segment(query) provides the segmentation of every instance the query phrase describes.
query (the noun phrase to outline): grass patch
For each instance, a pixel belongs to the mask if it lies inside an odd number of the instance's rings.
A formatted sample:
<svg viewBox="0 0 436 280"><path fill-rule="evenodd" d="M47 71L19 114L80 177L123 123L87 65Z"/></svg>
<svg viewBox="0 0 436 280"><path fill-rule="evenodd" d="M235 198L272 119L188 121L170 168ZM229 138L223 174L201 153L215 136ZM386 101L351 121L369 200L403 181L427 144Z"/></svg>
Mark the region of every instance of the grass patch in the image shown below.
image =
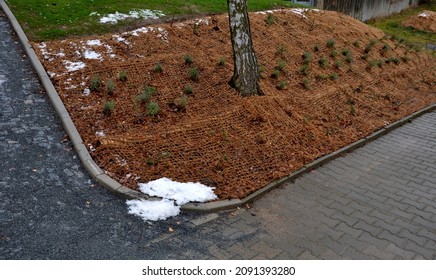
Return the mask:
<svg viewBox="0 0 436 280"><path fill-rule="evenodd" d="M405 10L400 13L392 15L388 17L372 20L367 23L370 25L382 29L386 34L392 37L397 39L401 38L407 42L416 45L424 45L432 42L436 42L436 34L428 32L420 31L410 27L403 27L402 22L412 16L418 15L420 13L425 10L429 10L436 11L436 1L429 1L429 4L425 4Z"/></svg>
<svg viewBox="0 0 436 280"><path fill-rule="evenodd" d="M134 10L146 9L162 11L167 17L171 18L178 15L213 14L227 13L227 2L220 0L174 0L170 1L152 0L125 0L121 1L115 0L96 0L92 1L86 0L58 0L54 1L50 0L8 0L8 4L12 10L28 36L33 41L41 41L64 38L73 35L100 34L108 33L130 26L135 23L140 21L140 19L133 19L122 21L116 24L100 24L98 15L90 15L95 12L102 16L116 12L125 13ZM301 7L303 6L285 1L257 0L248 2L248 10L253 11L268 10L283 7Z"/></svg>

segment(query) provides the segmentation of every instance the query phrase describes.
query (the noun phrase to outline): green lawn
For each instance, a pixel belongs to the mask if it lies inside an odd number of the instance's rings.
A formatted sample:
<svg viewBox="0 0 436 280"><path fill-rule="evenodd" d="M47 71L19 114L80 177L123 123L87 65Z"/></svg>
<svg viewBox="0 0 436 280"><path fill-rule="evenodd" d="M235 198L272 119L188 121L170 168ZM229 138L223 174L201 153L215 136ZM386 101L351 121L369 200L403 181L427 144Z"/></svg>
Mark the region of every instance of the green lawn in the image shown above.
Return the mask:
<svg viewBox="0 0 436 280"><path fill-rule="evenodd" d="M32 40L37 41L41 41L61 38L72 35L95 34L100 34L113 31L132 24L132 21L124 21L117 24L100 24L98 16L90 16L91 13L96 12L102 15L116 12L127 13L132 10L141 9L159 10L169 17L176 15L209 14L214 13L223 13L227 12L227 0L109 0L5 0L12 10L28 36ZM282 7L297 6L288 1L278 0L249 0L248 5L250 10L264 10Z"/></svg>
<svg viewBox="0 0 436 280"><path fill-rule="evenodd" d="M408 9L398 14L393 15L385 18L369 21L368 24L381 29L388 35L393 36L404 39L409 43L415 45L436 44L436 34L434 33L420 31L410 27L404 27L400 24L410 17L418 14L425 10L436 11L436 1L430 1L430 4L422 5L421 6Z"/></svg>

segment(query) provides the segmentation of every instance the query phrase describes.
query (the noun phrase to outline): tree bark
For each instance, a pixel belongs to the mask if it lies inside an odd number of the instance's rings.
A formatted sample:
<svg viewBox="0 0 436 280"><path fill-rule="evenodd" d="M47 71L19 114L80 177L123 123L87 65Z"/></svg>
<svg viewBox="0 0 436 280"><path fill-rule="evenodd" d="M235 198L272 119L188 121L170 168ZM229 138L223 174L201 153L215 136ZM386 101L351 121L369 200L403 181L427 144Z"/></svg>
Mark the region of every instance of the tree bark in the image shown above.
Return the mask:
<svg viewBox="0 0 436 280"><path fill-rule="evenodd" d="M234 67L234 73L230 83L230 85L236 88L242 96L264 95L259 84L259 75L257 62L252 42L250 24L247 9L247 0L227 0L231 38L233 51Z"/></svg>

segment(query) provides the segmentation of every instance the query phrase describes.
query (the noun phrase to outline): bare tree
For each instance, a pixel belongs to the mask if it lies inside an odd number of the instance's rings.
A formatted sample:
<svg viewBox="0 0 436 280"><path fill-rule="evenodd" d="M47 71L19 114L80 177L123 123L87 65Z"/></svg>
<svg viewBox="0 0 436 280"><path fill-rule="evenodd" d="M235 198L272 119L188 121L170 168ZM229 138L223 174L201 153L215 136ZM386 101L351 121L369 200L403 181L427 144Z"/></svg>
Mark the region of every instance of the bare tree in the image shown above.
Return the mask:
<svg viewBox="0 0 436 280"><path fill-rule="evenodd" d="M234 87L239 91L242 96L264 95L259 84L259 74L257 62L252 42L250 24L247 8L247 0L227 0L231 38L233 51L234 65L234 73L230 83Z"/></svg>

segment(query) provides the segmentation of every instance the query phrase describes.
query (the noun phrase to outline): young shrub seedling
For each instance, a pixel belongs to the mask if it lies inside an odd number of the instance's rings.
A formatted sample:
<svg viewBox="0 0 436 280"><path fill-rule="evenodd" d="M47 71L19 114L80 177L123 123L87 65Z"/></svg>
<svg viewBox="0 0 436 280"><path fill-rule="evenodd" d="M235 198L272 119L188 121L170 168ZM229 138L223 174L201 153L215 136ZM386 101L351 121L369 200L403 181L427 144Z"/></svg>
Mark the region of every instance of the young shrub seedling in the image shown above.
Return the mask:
<svg viewBox="0 0 436 280"><path fill-rule="evenodd" d="M193 67L189 69L190 80L191 79L193 81L198 81L199 71L196 67Z"/></svg>
<svg viewBox="0 0 436 280"><path fill-rule="evenodd" d="M279 82L276 87L277 89L282 90L287 88L287 86L286 82L282 80L282 81Z"/></svg>
<svg viewBox="0 0 436 280"><path fill-rule="evenodd" d="M318 62L322 69L323 69L327 68L328 64L328 61L327 60L323 55L319 60Z"/></svg>
<svg viewBox="0 0 436 280"><path fill-rule="evenodd" d="M151 103L148 103L146 110L147 108L147 114L152 117L154 117L158 115L160 111L160 108L158 104L154 102L149 102Z"/></svg>
<svg viewBox="0 0 436 280"><path fill-rule="evenodd" d="M343 64L341 60L340 59L336 59L335 62L335 67L338 68L342 67Z"/></svg>
<svg viewBox="0 0 436 280"><path fill-rule="evenodd" d="M127 80L127 72L123 70L121 70L118 74L118 79L123 82L126 82Z"/></svg>
<svg viewBox="0 0 436 280"><path fill-rule="evenodd" d="M158 73L162 73L163 71L163 64L162 66L161 62L159 62L155 65L154 70L154 72Z"/></svg>
<svg viewBox="0 0 436 280"><path fill-rule="evenodd" d="M284 67L286 66L286 62L282 60L281 60L279 61L278 62L278 63L276 67L277 70L282 71L283 71Z"/></svg>
<svg viewBox="0 0 436 280"><path fill-rule="evenodd" d="M113 101L106 101L103 106L103 113L108 116L110 116L113 112L115 108L115 102Z"/></svg>
<svg viewBox="0 0 436 280"><path fill-rule="evenodd" d="M320 49L318 44L315 44L313 50L315 51L313 52L318 52L319 50Z"/></svg>
<svg viewBox="0 0 436 280"><path fill-rule="evenodd" d="M281 73L280 70L276 69L275 69L271 75L272 78L278 78L279 77Z"/></svg>
<svg viewBox="0 0 436 280"><path fill-rule="evenodd" d="M310 85L311 83L309 79L304 79L303 81L303 85L305 89L311 89L311 85Z"/></svg>
<svg viewBox="0 0 436 280"><path fill-rule="evenodd" d="M332 73L329 77L330 79L334 81L338 80L338 74L336 73Z"/></svg>
<svg viewBox="0 0 436 280"><path fill-rule="evenodd" d="M311 53L309 52L304 52L303 57L304 64L309 64L311 60Z"/></svg>
<svg viewBox="0 0 436 280"><path fill-rule="evenodd" d="M89 89L92 91L97 91L100 87L101 83L100 78L98 74L97 74L95 75L94 75L91 81L91 83Z"/></svg>
<svg viewBox="0 0 436 280"><path fill-rule="evenodd" d="M220 57L218 64L220 66L224 66L226 62L226 61L224 57Z"/></svg>
<svg viewBox="0 0 436 280"><path fill-rule="evenodd" d="M148 86L147 85L141 92L139 96L139 99L141 103L146 103L151 99L152 95L156 92L156 88Z"/></svg>
<svg viewBox="0 0 436 280"><path fill-rule="evenodd" d="M191 85L186 85L184 88L183 93L184 91L184 93L189 95L193 93L193 89Z"/></svg>
<svg viewBox="0 0 436 280"><path fill-rule="evenodd" d="M308 64L304 64L299 70L299 73L304 75L308 75L308 72L309 68Z"/></svg>
<svg viewBox="0 0 436 280"><path fill-rule="evenodd" d="M187 53L184 57L184 60L185 64L190 65L194 62L193 61L192 57L188 54Z"/></svg>
<svg viewBox="0 0 436 280"><path fill-rule="evenodd" d="M276 19L273 15L272 13L268 13L267 18L266 16L265 22L267 26L271 26L275 21Z"/></svg>
<svg viewBox="0 0 436 280"><path fill-rule="evenodd" d="M106 83L106 93L109 95L113 95L115 88L115 84L113 80L111 79L109 79Z"/></svg>
<svg viewBox="0 0 436 280"><path fill-rule="evenodd" d="M282 56L285 55L286 51L286 49L284 45L282 44L280 45L279 45L277 49L277 53Z"/></svg>
<svg viewBox="0 0 436 280"><path fill-rule="evenodd" d="M326 43L327 47L330 48L334 48L335 46L335 41L332 39L328 39Z"/></svg>

